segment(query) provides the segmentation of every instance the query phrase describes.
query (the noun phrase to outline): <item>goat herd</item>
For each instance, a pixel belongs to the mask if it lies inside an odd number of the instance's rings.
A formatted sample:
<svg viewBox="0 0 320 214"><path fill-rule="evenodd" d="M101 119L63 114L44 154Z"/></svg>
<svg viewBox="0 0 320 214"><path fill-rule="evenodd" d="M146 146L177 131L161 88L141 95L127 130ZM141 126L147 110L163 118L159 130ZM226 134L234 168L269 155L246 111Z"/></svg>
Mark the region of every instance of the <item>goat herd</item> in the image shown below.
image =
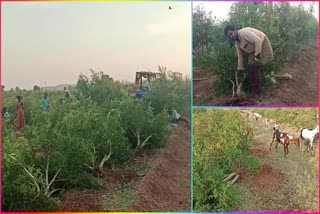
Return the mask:
<svg viewBox="0 0 320 214"><path fill-rule="evenodd" d="M300 148L300 151L302 151L300 141L305 142L306 145L307 143L307 151L311 153L313 157L315 153L313 142L316 136L319 132L319 126L313 129L303 128L300 129L299 137L293 137L293 136L286 133L280 131L279 126L276 122L273 126L273 129L272 140L270 144L270 150L271 152L272 145L275 141L276 145L275 146L276 149L279 143L283 145L284 147L284 156L289 153L288 148L289 144L292 143L296 145ZM251 118L255 121L261 120L263 119L261 115L257 113L253 113ZM265 125L268 127L272 124L268 118L264 118ZM248 121L250 117L250 112L242 112L245 113L245 116ZM248 135L250 131L246 130L245 131L244 135Z"/></svg>

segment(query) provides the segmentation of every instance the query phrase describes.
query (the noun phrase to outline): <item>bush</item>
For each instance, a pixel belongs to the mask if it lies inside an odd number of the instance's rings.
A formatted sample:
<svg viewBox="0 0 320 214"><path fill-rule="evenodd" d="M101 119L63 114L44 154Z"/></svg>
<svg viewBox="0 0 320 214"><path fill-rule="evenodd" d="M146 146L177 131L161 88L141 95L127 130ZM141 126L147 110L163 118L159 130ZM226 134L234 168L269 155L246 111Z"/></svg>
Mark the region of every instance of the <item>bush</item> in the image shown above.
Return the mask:
<svg viewBox="0 0 320 214"><path fill-rule="evenodd" d="M178 77L170 70L168 70L164 67L159 66L159 70L161 78L153 82L152 83L152 91L150 96L144 98L145 102L150 103L154 113L157 114L161 112L166 109L167 110L173 108L177 110L182 113L188 113L190 110L190 80L184 80Z"/></svg>
<svg viewBox="0 0 320 214"><path fill-rule="evenodd" d="M212 161L210 165L209 162L206 167L200 170L204 171L198 173L194 173L194 194L193 209L197 212L206 212L210 211L219 212L229 212L233 211L232 207L238 203L239 199L237 193L238 187L235 185L229 185L221 184L221 179L224 175L223 171L216 165ZM211 170L215 168L217 170ZM199 170L195 169L197 172Z"/></svg>
<svg viewBox="0 0 320 214"><path fill-rule="evenodd" d="M50 157L50 164L55 172L61 168L59 177L68 180L69 185L74 186L81 185L81 187L85 186L89 186L93 179L88 179L88 166L99 165L104 156L109 154L111 146L112 155L106 164L113 165L121 165L131 157L132 153L129 148L125 133L121 126L120 117L115 114L108 115L102 108L92 105L89 101L85 101L80 104L74 104L66 106L59 110L57 109L45 114L39 114L34 120L31 133L28 136L33 145L45 149ZM90 183L82 183L87 180ZM94 187L98 184L94 182Z"/></svg>
<svg viewBox="0 0 320 214"><path fill-rule="evenodd" d="M239 110L229 109L208 109L194 110L194 200L194 209L196 212L203 211L209 212L232 211L233 206L238 202L237 185L230 186L226 183L222 183L223 178L228 174L241 169L245 170L253 174L259 169L259 160L247 154L248 149L253 139L253 132L251 131L248 137L243 136L244 130L248 128L243 120L240 116Z"/></svg>
<svg viewBox="0 0 320 214"><path fill-rule="evenodd" d="M168 128L169 115L164 111L157 114L153 114L153 110L149 104L143 100L127 100L119 103L119 109L121 117L122 125L126 131L127 136L132 147L139 149L138 142L140 138L140 143L148 139L147 143L145 147L148 148L155 148L164 147L167 142L169 134L169 126Z"/></svg>
<svg viewBox="0 0 320 214"><path fill-rule="evenodd" d="M92 70L91 71L91 76L90 78L82 74L79 77L76 88L78 89L78 98L82 97L82 96L86 97L90 97L92 101L100 105L102 104L109 103L114 100L121 100L123 96L124 97L128 96L127 92L123 91L124 86L119 82L114 81L109 75L105 74L102 72L96 72Z"/></svg>
<svg viewBox="0 0 320 214"><path fill-rule="evenodd" d="M16 140L9 136L2 135L2 207L2 211L52 211L56 209L55 202L54 200L41 192L39 193L35 187L34 180L25 170L26 169L34 175L45 176L36 166L36 162L29 146L24 138L20 138Z"/></svg>

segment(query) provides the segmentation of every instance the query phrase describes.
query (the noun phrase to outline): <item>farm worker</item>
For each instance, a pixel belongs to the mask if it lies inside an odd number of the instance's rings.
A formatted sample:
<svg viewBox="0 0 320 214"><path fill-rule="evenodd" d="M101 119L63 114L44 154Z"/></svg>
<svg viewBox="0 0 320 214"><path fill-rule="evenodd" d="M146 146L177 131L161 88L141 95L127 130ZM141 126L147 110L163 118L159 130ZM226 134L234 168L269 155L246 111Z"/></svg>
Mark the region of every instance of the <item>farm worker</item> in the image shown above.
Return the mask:
<svg viewBox="0 0 320 214"><path fill-rule="evenodd" d="M22 100L22 96L17 96L16 98L17 98L16 112L16 116L15 123L17 132L18 131L23 130L25 127L25 119L24 108Z"/></svg>
<svg viewBox="0 0 320 214"><path fill-rule="evenodd" d="M6 107L3 107L2 112L2 116L5 122L8 123L10 122L10 113L8 112Z"/></svg>
<svg viewBox="0 0 320 214"><path fill-rule="evenodd" d="M72 102L72 100L70 96L70 93L67 89L65 92L65 97L63 99L63 103L64 105L68 104Z"/></svg>
<svg viewBox="0 0 320 214"><path fill-rule="evenodd" d="M46 93L45 92L41 102L42 104L41 103L42 107L42 110L45 112L49 111L50 105L48 97L48 94Z"/></svg>
<svg viewBox="0 0 320 214"><path fill-rule="evenodd" d="M181 117L181 115L174 109L172 109L172 120L175 124Z"/></svg>
<svg viewBox="0 0 320 214"><path fill-rule="evenodd" d="M261 67L266 64L272 61L274 57L273 54L273 50L270 42L266 34L254 28L248 27L238 30L233 26L229 25L224 29L224 33L227 38L231 41L235 42L235 45L238 58L238 64L237 68L239 76L243 76L244 66L244 54L248 54L248 68L247 68L250 87L249 88L250 94L253 99L258 97L259 101L262 91L262 76Z"/></svg>
<svg viewBox="0 0 320 214"><path fill-rule="evenodd" d="M188 126L190 128L189 122L183 117L174 109L172 109L172 116L171 114L172 118L172 122L175 123L177 123L179 121L184 121Z"/></svg>

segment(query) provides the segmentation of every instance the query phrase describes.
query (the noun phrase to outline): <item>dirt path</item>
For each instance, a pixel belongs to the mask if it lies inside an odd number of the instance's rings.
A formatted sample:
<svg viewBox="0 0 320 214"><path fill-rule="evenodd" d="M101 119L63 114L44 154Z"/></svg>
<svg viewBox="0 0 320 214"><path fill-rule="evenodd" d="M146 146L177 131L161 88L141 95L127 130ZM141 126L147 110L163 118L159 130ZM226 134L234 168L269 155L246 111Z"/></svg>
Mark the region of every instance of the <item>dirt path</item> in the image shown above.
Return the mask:
<svg viewBox="0 0 320 214"><path fill-rule="evenodd" d="M185 127L178 127L170 139L170 145L164 150L160 151L157 155L156 164L153 170L148 173L143 179L138 188L138 197L135 203L127 209L122 210L125 211L152 211L163 212L167 211L176 212L191 212L190 175L190 133L188 128L184 126Z"/></svg>
<svg viewBox="0 0 320 214"><path fill-rule="evenodd" d="M238 99L230 97L217 97L214 90L212 89L212 85L216 79L207 79L199 81L193 81L193 101L194 105L198 105L237 106L253 106L251 105L267 106L318 106L318 40L314 40L308 47L302 50L300 58L294 63L283 69L282 73L289 73L293 78L289 80L278 80L277 84L273 86L269 94L263 96L262 103L256 103L242 97ZM194 69L193 78L202 78L211 76L210 72Z"/></svg>
<svg viewBox="0 0 320 214"><path fill-rule="evenodd" d="M110 172L104 172L101 180L104 184L102 190L84 190L74 189L67 192L63 201L59 206L61 211L93 211L97 212L110 211L126 211L139 212L137 211L178 212L191 211L190 178L191 180L190 169L190 129L183 123L177 126L170 137L168 146L166 148L157 150L148 154L144 154L140 157L137 157L128 169Z"/></svg>
<svg viewBox="0 0 320 214"><path fill-rule="evenodd" d="M255 131L254 143L250 148L249 152L261 160L261 167L258 173L253 176L245 178L240 184L240 188L241 200L240 204L235 211L284 211L288 212L311 211L316 212L318 209L318 151L315 157L311 157L309 153L300 151L300 149L293 144L289 144L289 154L284 158L283 146L279 144L277 150L274 143L271 151L269 151L272 134L272 127L266 127L263 121L250 121L249 123L254 127ZM280 124L280 131L288 133L297 137L298 133L297 129L284 124Z"/></svg>
<svg viewBox="0 0 320 214"><path fill-rule="evenodd" d="M270 94L263 98L266 104L271 105L280 105L287 106L285 105L298 106L318 106L318 42L316 39L309 47L303 50L300 57L297 62L285 68L283 72L288 73L294 77L290 80L286 80L278 81L277 85L272 89Z"/></svg>
<svg viewBox="0 0 320 214"><path fill-rule="evenodd" d="M206 104L206 102L213 99L214 97L214 90L212 90L212 87L213 81L217 80L214 78L210 78L210 75L208 71L204 71L196 70L195 68L193 75L193 104L196 105L201 105Z"/></svg>

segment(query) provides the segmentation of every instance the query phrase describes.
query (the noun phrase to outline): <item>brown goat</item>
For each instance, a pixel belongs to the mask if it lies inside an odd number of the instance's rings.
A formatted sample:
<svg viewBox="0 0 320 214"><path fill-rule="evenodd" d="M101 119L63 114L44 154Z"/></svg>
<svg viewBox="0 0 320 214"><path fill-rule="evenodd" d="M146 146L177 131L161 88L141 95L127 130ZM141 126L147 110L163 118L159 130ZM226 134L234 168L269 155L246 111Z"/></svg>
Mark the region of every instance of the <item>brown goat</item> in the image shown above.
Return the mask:
<svg viewBox="0 0 320 214"><path fill-rule="evenodd" d="M247 128L244 132L243 136L244 135L246 137L248 137L251 131L251 128Z"/></svg>
<svg viewBox="0 0 320 214"><path fill-rule="evenodd" d="M275 148L277 148L278 143L279 143L284 145L284 157L287 153L288 155L288 150L289 140L290 140L287 134L285 133L280 132L278 129L274 128L273 134L272 141L270 145L270 150L271 152L272 145L274 141L276 141L276 145Z"/></svg>
<svg viewBox="0 0 320 214"><path fill-rule="evenodd" d="M300 145L300 141L299 137L297 138L293 137L288 135L289 139L289 142L293 143L297 146L299 147Z"/></svg>

